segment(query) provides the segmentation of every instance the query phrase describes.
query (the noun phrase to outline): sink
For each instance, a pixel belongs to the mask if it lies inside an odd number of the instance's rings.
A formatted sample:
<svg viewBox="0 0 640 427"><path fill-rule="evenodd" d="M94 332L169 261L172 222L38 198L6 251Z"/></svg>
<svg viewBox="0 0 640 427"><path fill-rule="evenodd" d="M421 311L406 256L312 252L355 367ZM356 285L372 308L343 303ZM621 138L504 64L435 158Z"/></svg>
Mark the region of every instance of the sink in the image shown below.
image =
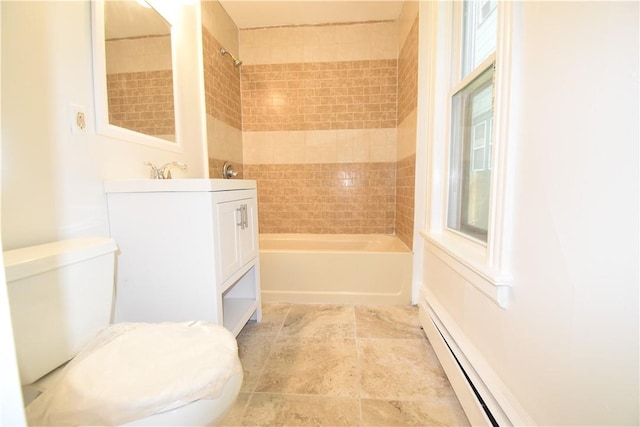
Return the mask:
<svg viewBox="0 0 640 427"><path fill-rule="evenodd" d="M202 192L225 191L248 189L256 189L256 180L232 179L124 179L122 180L112 180L104 181L104 188L106 193L123 193L146 192Z"/></svg>

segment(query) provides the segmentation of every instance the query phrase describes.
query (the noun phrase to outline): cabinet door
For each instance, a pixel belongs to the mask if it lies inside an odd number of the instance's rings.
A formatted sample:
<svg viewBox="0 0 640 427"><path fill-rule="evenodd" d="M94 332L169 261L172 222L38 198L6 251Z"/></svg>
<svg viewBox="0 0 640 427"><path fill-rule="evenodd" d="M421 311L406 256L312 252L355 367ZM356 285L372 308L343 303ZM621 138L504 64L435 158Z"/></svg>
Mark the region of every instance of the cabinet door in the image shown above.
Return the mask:
<svg viewBox="0 0 640 427"><path fill-rule="evenodd" d="M242 215L240 209L240 203L236 201L216 203L218 220L216 225L219 238L218 255L218 283L221 283L242 266L241 248L240 244L242 231L241 225Z"/></svg>
<svg viewBox="0 0 640 427"><path fill-rule="evenodd" d="M244 206L245 216L245 226L240 233L240 242L241 264L243 265L255 258L258 254L258 230L257 205L255 197L249 199L245 199L238 202L241 206Z"/></svg>

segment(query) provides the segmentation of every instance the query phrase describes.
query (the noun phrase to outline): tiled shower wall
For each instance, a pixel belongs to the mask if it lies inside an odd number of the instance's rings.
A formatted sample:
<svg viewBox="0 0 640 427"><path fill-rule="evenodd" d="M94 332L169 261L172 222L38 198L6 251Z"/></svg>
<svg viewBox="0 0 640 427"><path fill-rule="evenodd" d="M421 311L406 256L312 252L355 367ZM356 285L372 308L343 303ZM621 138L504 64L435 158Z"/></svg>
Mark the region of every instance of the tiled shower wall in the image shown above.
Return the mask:
<svg viewBox="0 0 640 427"><path fill-rule="evenodd" d="M264 233L395 233L411 247L413 231L413 182L415 175L415 117L417 69L417 27L411 29L417 15L417 6L406 8L399 22L377 22L361 24L289 27L240 31L240 45L245 65L242 71L242 100L244 169L246 178L258 180L260 230Z"/></svg>
<svg viewBox="0 0 640 427"><path fill-rule="evenodd" d="M414 228L414 207L416 154L416 126L418 59L418 19L417 2L406 2L399 23L401 38L400 52L398 60L398 108L396 180L396 200L395 233L407 246L412 247Z"/></svg>
<svg viewBox="0 0 640 427"><path fill-rule="evenodd" d="M241 69L234 66L233 61L230 56L221 54L219 49L224 48L235 55L238 51L238 29L217 1L206 0L201 2L201 6L203 26L203 57L205 89L205 100L207 116L207 131L209 174L210 178L221 178L224 161L230 161L241 178L243 174L242 167L243 163L242 150L240 73Z"/></svg>
<svg viewBox="0 0 640 427"><path fill-rule="evenodd" d="M397 26L393 21L360 24L289 27L240 31L240 42L243 59L242 83L245 177L258 180L260 220L260 232L267 233L393 233L395 229L395 183L397 88Z"/></svg>

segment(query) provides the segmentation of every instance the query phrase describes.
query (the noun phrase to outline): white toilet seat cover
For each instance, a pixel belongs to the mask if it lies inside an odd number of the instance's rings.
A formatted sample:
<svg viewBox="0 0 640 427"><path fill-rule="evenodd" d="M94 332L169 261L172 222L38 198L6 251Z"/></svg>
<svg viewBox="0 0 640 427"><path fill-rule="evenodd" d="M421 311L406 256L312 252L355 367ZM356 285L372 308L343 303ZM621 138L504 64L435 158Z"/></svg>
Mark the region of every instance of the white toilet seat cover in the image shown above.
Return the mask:
<svg viewBox="0 0 640 427"><path fill-rule="evenodd" d="M205 322L161 323L157 324L131 323L115 324L103 331L79 353L66 367L59 380L27 407L27 414L30 425L118 425L149 416L172 406L176 406L176 402L189 402L204 398L215 398L219 396L230 377L242 371L234 336L223 327Z"/></svg>

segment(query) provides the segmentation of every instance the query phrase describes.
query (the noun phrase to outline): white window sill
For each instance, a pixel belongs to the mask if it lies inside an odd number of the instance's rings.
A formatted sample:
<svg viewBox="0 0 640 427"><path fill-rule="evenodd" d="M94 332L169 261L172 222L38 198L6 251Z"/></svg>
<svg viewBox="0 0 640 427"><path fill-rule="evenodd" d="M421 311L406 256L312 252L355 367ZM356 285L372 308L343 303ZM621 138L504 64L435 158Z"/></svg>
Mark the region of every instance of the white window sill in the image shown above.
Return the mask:
<svg viewBox="0 0 640 427"><path fill-rule="evenodd" d="M502 308L506 308L508 303L512 277L509 273L492 269L487 263L486 248L479 249L477 246L460 244L458 240L444 233L428 233L422 230L420 233L425 240L426 248L444 262L476 288Z"/></svg>

